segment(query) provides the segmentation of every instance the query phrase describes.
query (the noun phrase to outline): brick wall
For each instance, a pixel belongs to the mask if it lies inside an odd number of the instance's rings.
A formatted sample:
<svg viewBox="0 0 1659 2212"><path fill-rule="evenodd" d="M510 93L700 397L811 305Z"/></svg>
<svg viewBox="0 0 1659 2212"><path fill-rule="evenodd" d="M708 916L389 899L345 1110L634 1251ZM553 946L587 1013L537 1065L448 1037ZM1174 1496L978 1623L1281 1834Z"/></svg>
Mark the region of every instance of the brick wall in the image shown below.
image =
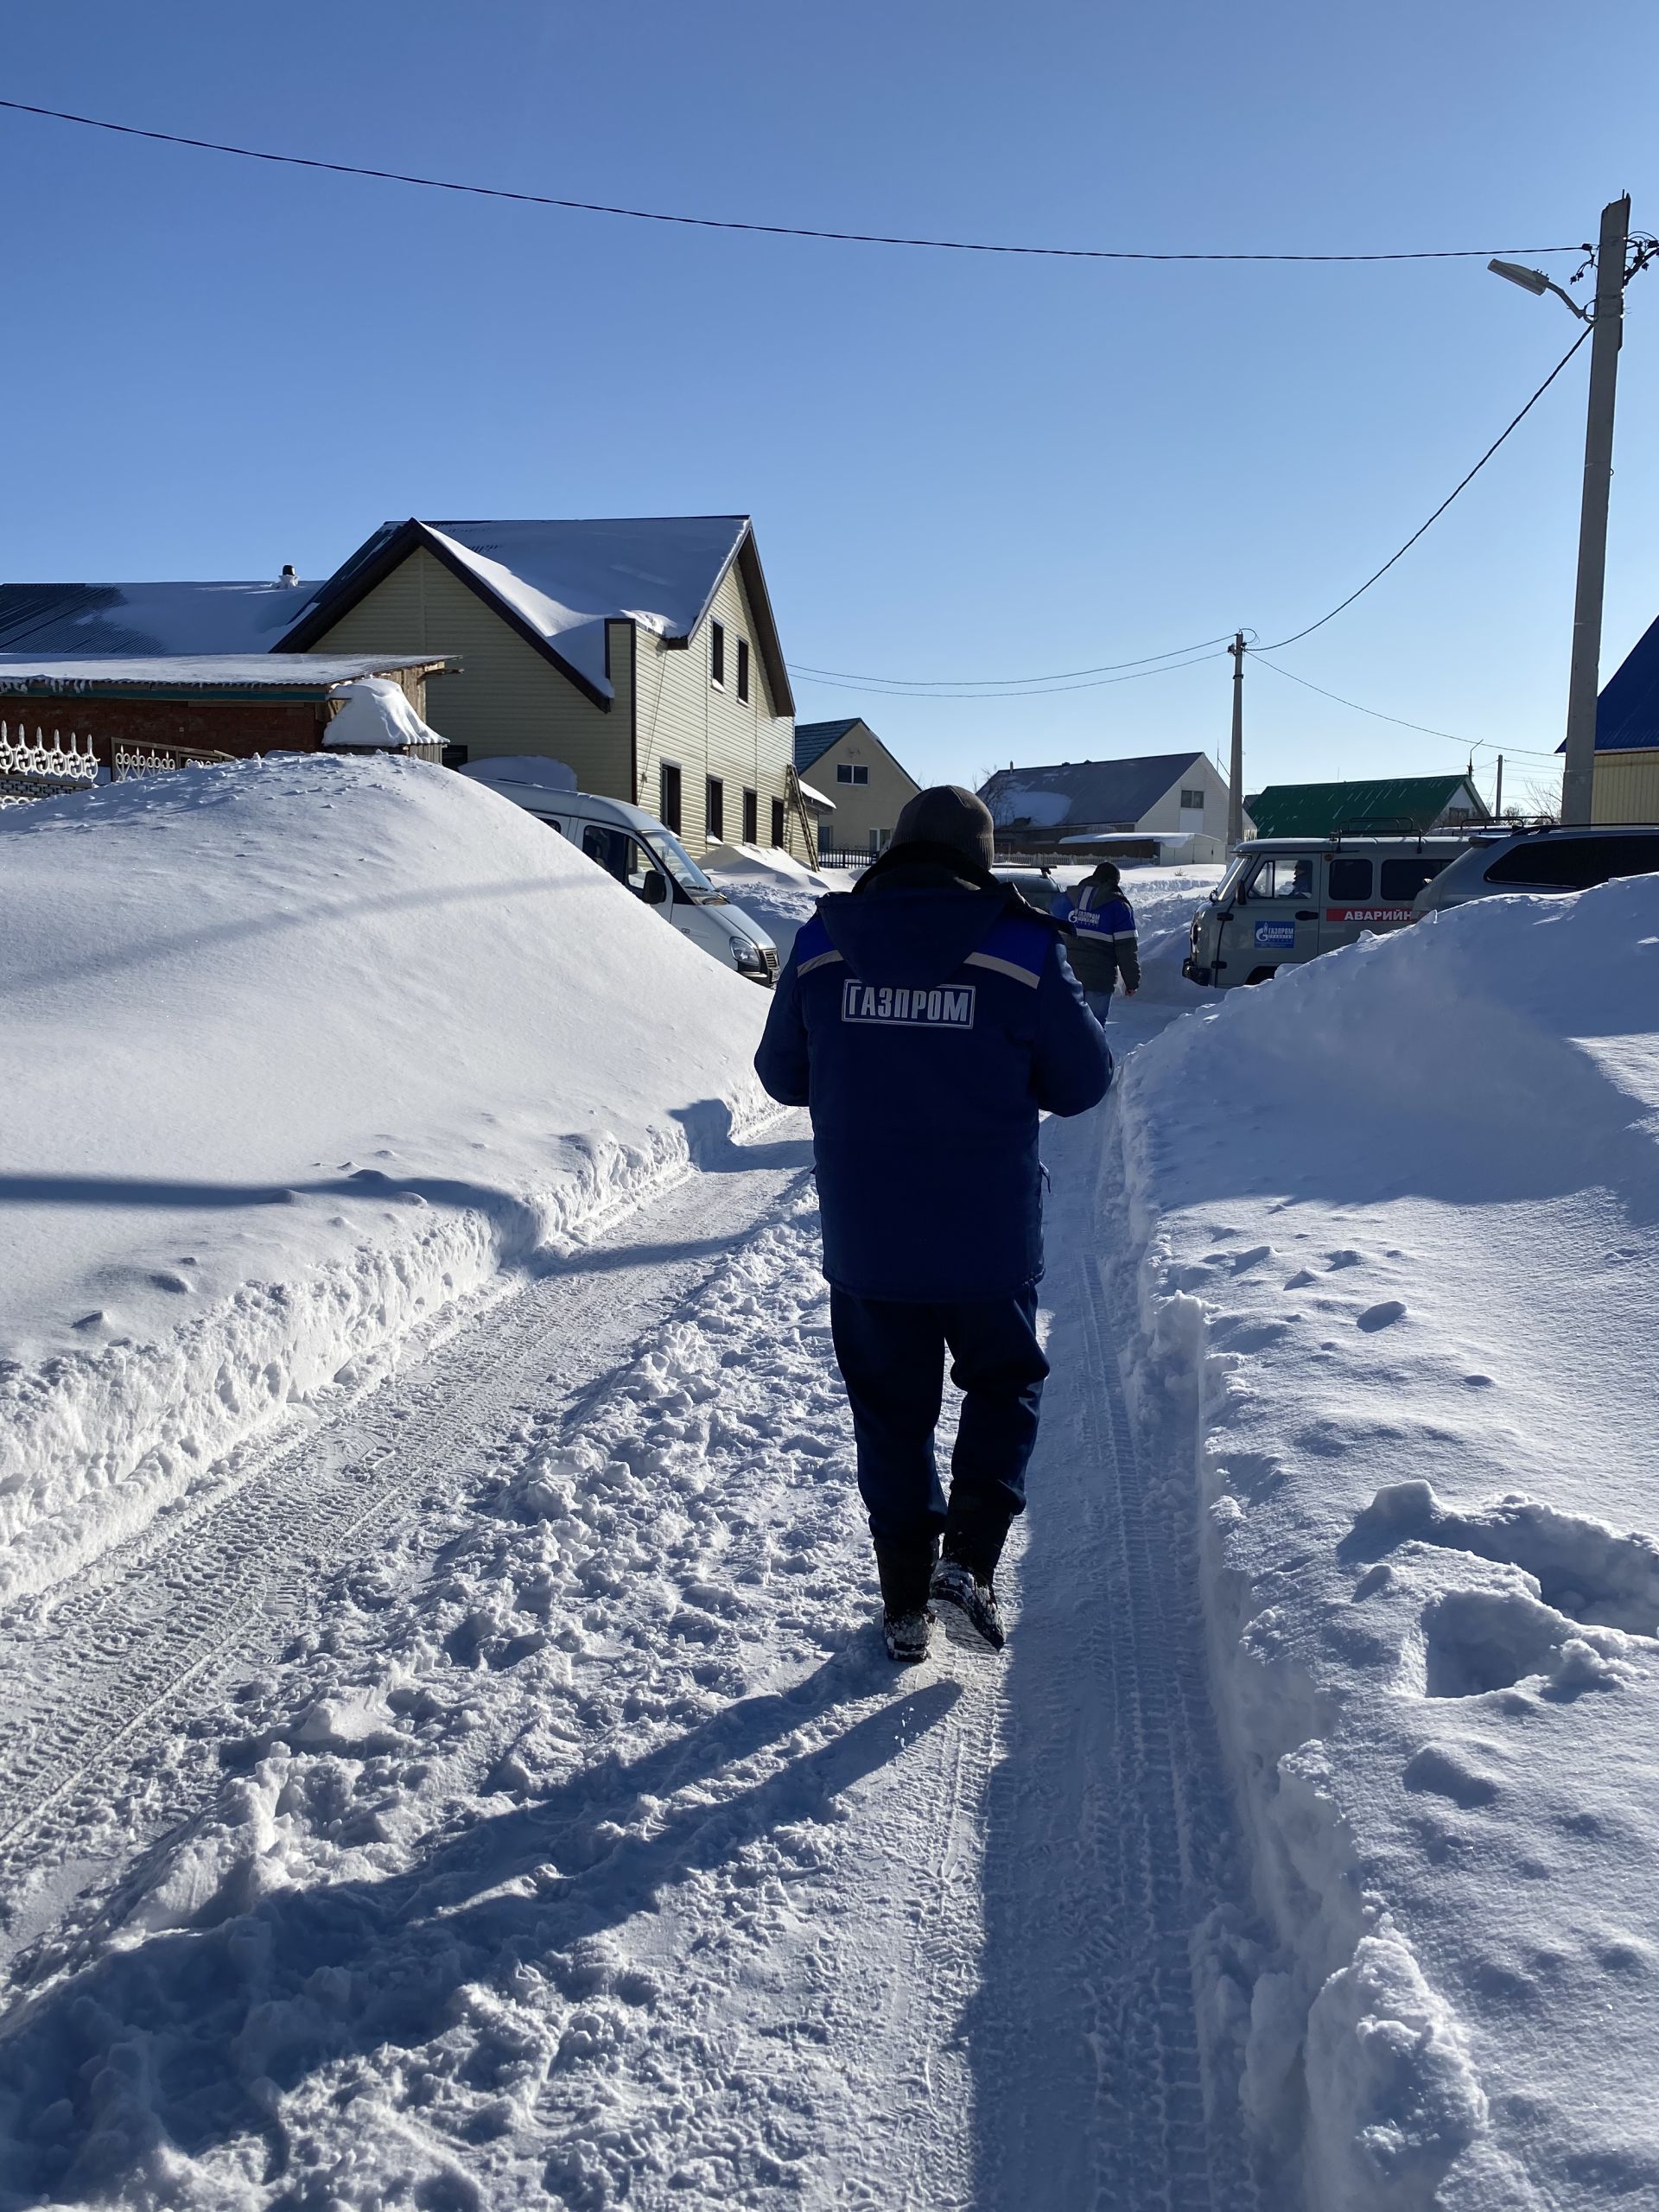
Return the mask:
<svg viewBox="0 0 1659 2212"><path fill-rule="evenodd" d="M67 693L45 696L0 695L0 721L33 734L38 727L49 739L54 730L90 737L99 760L110 766L114 741L198 747L245 758L269 751L312 751L319 749L327 706L323 701L292 701L271 698L120 699Z"/></svg>

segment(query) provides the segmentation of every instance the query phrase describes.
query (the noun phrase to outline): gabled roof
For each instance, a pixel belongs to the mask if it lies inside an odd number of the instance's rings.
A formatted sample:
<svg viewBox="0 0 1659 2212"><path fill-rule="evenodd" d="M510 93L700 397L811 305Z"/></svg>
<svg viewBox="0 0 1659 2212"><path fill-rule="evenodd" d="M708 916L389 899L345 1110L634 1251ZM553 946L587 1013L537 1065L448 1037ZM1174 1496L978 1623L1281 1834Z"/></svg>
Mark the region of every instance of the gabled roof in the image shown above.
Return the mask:
<svg viewBox="0 0 1659 2212"><path fill-rule="evenodd" d="M979 791L999 828L1058 829L1063 823L1070 832L1136 824L1186 772L1206 757L1197 750L1172 754L1116 760L1024 766L997 771Z"/></svg>
<svg viewBox="0 0 1659 2212"><path fill-rule="evenodd" d="M798 772L804 772L829 749L862 721L863 717L855 716L841 720L796 724L794 736L794 761Z"/></svg>
<svg viewBox="0 0 1659 2212"><path fill-rule="evenodd" d="M1488 810L1465 772L1421 778L1359 780L1269 786L1248 801L1248 809L1259 837L1322 836L1340 830L1360 833L1413 835L1427 830L1460 796L1466 793L1478 818L1485 818Z"/></svg>
<svg viewBox="0 0 1659 2212"><path fill-rule="evenodd" d="M671 645L684 645L698 629L729 569L737 563L753 615L755 639L779 712L791 715L793 702L749 519L742 515L645 518L407 521L385 524L323 586L301 622L282 640L281 651L306 650L418 547L429 551L592 697L605 703L613 694L606 664L605 625L608 620L627 618Z"/></svg>
<svg viewBox="0 0 1659 2212"><path fill-rule="evenodd" d="M1598 751L1653 748L1659 746L1659 620L1655 620L1603 689L1599 700L1595 744Z"/></svg>
<svg viewBox="0 0 1659 2212"><path fill-rule="evenodd" d="M50 658L266 653L306 610L319 585L250 582L103 584L0 584L0 654L41 654Z"/></svg>

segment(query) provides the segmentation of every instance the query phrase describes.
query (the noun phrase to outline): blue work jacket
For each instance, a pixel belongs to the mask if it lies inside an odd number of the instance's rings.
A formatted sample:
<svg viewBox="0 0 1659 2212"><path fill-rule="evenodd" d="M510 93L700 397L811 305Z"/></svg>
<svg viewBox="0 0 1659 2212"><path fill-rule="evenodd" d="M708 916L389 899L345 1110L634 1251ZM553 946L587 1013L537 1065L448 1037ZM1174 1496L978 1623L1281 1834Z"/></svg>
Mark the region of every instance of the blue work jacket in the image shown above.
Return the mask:
<svg viewBox="0 0 1659 2212"><path fill-rule="evenodd" d="M1111 1083L1112 1062L1102 1027L1085 1006L1053 924L1006 889L870 887L826 897L798 934L777 988L754 1066L774 1099L810 1109L823 1223L824 1274L833 1284L868 1299L930 1302L1007 1296L1042 1273L1039 1110L1074 1116L1097 1103Z"/></svg>

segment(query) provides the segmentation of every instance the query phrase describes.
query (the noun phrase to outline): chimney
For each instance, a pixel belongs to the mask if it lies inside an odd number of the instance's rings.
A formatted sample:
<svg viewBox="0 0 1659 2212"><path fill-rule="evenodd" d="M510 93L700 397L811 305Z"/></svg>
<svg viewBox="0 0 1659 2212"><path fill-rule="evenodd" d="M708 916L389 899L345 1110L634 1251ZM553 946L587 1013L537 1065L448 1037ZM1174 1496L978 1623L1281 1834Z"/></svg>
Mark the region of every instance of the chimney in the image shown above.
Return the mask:
<svg viewBox="0 0 1659 2212"><path fill-rule="evenodd" d="M283 564L280 580L282 586L292 588L298 586L299 581L296 568L292 564Z"/></svg>

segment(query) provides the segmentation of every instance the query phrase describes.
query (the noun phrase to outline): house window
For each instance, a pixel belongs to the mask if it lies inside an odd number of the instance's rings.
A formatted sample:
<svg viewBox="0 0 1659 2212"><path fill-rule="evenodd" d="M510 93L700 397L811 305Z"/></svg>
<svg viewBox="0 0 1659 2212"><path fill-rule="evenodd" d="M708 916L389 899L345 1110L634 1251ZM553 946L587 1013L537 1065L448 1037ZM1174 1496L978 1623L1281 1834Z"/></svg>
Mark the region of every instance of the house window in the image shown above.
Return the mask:
<svg viewBox="0 0 1659 2212"><path fill-rule="evenodd" d="M710 678L714 685L723 688L725 678L725 626L715 620L710 626Z"/></svg>
<svg viewBox="0 0 1659 2212"><path fill-rule="evenodd" d="M750 647L747 639L739 638L736 647L736 696L739 702L747 703L750 696Z"/></svg>
<svg viewBox="0 0 1659 2212"><path fill-rule="evenodd" d="M742 842L752 846L757 844L759 840L758 795L754 790L745 788L742 796Z"/></svg>
<svg viewBox="0 0 1659 2212"><path fill-rule="evenodd" d="M785 806L782 799L774 798L771 802L771 842L773 847L781 848L785 845Z"/></svg>
<svg viewBox="0 0 1659 2212"><path fill-rule="evenodd" d="M868 785L868 768L866 764L837 764L836 775L838 783L851 785Z"/></svg>
<svg viewBox="0 0 1659 2212"><path fill-rule="evenodd" d="M706 779L706 836L710 842L721 842L724 838L724 804L722 779L709 776Z"/></svg>
<svg viewBox="0 0 1659 2212"><path fill-rule="evenodd" d="M682 833L682 778L680 766L664 762L659 767L659 798L658 817L668 830L677 836Z"/></svg>
<svg viewBox="0 0 1659 2212"><path fill-rule="evenodd" d="M1205 801L1205 793L1202 788L1193 789L1183 788L1180 794L1180 805L1183 810L1202 811Z"/></svg>

